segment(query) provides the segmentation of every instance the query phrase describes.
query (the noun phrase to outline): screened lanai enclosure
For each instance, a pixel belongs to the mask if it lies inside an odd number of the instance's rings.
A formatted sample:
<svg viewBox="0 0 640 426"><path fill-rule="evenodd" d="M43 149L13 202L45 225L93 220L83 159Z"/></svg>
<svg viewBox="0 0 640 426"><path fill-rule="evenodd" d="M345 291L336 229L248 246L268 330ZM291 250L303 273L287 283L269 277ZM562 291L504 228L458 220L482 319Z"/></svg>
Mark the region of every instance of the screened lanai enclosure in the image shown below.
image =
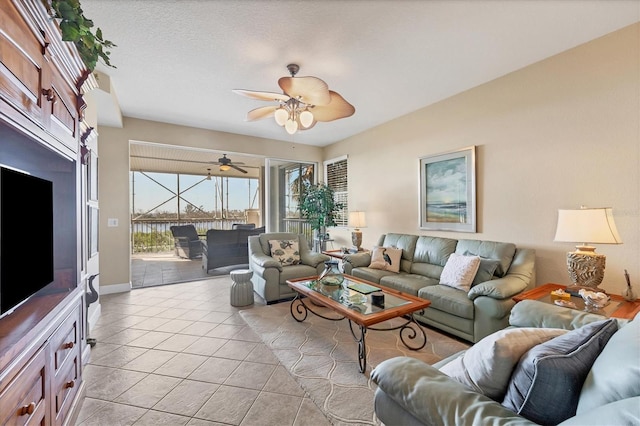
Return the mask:
<svg viewBox="0 0 640 426"><path fill-rule="evenodd" d="M260 226L260 190L258 178L214 176L210 174L204 176L181 174L134 171L131 174L131 245L133 253L165 252L173 250L174 242L170 228L174 225L193 224L200 235L204 235L208 229L231 229L233 224L253 223Z"/></svg>

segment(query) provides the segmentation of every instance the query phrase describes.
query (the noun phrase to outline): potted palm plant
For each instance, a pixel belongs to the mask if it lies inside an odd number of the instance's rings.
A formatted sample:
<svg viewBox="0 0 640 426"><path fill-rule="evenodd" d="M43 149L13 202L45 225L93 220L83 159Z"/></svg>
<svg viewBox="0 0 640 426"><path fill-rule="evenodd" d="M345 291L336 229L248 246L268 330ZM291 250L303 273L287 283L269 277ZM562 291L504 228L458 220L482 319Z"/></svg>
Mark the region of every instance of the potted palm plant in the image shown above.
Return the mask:
<svg viewBox="0 0 640 426"><path fill-rule="evenodd" d="M315 239L319 244L319 250L324 250L326 247L326 228L336 225L335 219L337 214L343 207L342 203L336 203L333 189L324 183L312 184L308 183L304 185L301 197L300 209L302 217L308 222L315 233Z"/></svg>

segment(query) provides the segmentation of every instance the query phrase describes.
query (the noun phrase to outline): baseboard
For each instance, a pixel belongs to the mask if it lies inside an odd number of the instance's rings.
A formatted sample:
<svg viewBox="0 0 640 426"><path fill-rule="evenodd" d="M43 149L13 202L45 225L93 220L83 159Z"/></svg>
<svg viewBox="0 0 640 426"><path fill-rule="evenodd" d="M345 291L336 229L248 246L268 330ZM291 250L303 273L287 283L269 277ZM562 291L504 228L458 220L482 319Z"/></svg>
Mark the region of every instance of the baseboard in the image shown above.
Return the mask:
<svg viewBox="0 0 640 426"><path fill-rule="evenodd" d="M129 292L132 287L131 282L127 283L107 285L100 285L99 295L103 295L112 294L116 293Z"/></svg>

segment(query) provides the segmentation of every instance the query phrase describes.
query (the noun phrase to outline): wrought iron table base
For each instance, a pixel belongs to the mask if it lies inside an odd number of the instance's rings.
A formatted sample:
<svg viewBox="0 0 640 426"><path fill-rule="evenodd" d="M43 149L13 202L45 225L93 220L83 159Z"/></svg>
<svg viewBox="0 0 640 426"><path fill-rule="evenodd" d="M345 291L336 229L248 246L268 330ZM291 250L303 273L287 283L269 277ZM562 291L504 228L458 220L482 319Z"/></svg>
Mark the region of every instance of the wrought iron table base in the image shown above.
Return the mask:
<svg viewBox="0 0 640 426"><path fill-rule="evenodd" d="M309 312L321 318L332 321L348 320L351 333L358 345L358 356L359 372L364 373L367 365L366 342L365 337L367 330L384 331L400 330L399 335L403 344L410 350L417 351L425 347L427 340L426 334L423 329L411 314L405 315L406 322L397 326L388 328L368 327L355 323L344 316L332 317L327 316L315 311L305 303L300 293L297 293L290 306L290 311L293 318L299 322L303 322L307 317ZM421 344L412 345L411 343L419 337ZM359 329L359 334L355 329Z"/></svg>

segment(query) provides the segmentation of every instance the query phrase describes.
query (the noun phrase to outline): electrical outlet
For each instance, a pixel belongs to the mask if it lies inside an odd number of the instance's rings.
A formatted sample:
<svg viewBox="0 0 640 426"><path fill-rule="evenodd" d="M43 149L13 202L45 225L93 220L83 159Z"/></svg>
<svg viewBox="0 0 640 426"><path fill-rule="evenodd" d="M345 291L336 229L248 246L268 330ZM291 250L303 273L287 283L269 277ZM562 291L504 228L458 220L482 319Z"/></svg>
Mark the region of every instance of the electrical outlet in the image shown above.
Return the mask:
<svg viewBox="0 0 640 426"><path fill-rule="evenodd" d="M107 226L110 227L118 227L118 219L116 218L108 218Z"/></svg>

